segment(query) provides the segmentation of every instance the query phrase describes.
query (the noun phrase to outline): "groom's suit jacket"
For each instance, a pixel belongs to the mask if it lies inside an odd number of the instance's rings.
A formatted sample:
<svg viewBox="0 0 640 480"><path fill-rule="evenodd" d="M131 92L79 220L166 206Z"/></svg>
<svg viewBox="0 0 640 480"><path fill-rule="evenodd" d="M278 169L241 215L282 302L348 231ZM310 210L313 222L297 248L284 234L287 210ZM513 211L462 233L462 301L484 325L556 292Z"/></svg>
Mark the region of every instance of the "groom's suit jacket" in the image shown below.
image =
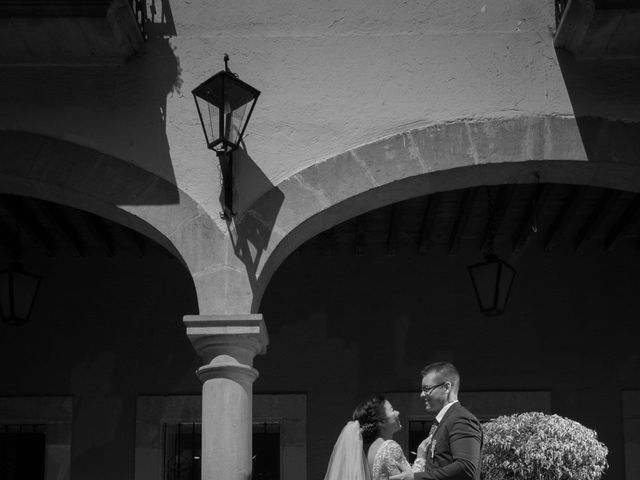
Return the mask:
<svg viewBox="0 0 640 480"><path fill-rule="evenodd" d="M481 452L483 441L483 436L481 424L473 414L456 402L447 411L439 424L427 449L425 471L415 473L413 478L424 480L480 480Z"/></svg>

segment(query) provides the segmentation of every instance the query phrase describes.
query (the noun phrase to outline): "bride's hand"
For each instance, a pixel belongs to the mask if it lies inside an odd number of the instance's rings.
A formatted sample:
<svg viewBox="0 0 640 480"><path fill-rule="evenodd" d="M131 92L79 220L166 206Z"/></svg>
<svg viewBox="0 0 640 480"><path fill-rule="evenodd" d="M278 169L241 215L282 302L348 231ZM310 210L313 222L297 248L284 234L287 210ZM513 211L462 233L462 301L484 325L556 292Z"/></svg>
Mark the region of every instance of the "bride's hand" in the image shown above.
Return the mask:
<svg viewBox="0 0 640 480"><path fill-rule="evenodd" d="M421 442L417 450L417 454L416 458L425 459L426 459L426 453L428 446L431 441L431 437L428 437Z"/></svg>
<svg viewBox="0 0 640 480"><path fill-rule="evenodd" d="M410 470L409 471L405 471L399 474L395 475L389 477L389 480L413 480L414 478L414 472Z"/></svg>

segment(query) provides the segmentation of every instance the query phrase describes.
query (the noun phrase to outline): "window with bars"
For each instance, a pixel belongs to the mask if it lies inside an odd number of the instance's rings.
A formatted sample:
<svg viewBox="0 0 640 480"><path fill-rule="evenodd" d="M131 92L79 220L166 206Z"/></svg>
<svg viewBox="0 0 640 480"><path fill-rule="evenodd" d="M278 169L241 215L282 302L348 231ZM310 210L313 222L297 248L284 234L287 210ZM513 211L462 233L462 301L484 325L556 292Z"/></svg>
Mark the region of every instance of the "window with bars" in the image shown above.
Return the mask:
<svg viewBox="0 0 640 480"><path fill-rule="evenodd" d="M201 423L190 423L165 424L164 465L164 480L201 480ZM280 480L280 422L275 421L253 422L253 469L252 480Z"/></svg>
<svg viewBox="0 0 640 480"><path fill-rule="evenodd" d="M36 480L45 478L45 462L46 428L45 424L6 424L0 426L0 480Z"/></svg>

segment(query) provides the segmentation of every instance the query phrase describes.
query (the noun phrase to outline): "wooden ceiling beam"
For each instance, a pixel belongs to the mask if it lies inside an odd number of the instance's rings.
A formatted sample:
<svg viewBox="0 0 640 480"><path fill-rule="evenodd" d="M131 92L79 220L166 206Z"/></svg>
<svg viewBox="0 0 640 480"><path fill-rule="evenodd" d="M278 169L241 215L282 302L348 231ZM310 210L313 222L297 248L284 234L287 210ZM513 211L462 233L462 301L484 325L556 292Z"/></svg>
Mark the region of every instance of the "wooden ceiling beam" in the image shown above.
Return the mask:
<svg viewBox="0 0 640 480"><path fill-rule="evenodd" d="M115 254L115 243L111 235L107 230L101 219L97 216L88 212L81 212L86 225L94 237L103 248L109 257L116 255Z"/></svg>
<svg viewBox="0 0 640 480"><path fill-rule="evenodd" d="M616 199L620 191L610 189L606 189L602 194L599 200L589 216L578 232L574 240L574 249L577 253L581 253L583 250L584 242L590 238L595 230L601 225L602 221L608 214L612 204Z"/></svg>
<svg viewBox="0 0 640 480"><path fill-rule="evenodd" d="M359 215L356 219L356 228L354 244L354 251L356 256L362 256L364 253L365 244L366 236L366 212L365 214Z"/></svg>
<svg viewBox="0 0 640 480"><path fill-rule="evenodd" d="M66 212L65 208L50 202L42 202L43 207L43 216L51 228L54 229L61 234L61 235L77 254L79 257L85 257L86 253L86 248L79 232L75 229Z"/></svg>
<svg viewBox="0 0 640 480"><path fill-rule="evenodd" d="M604 248L607 253L613 251L619 240L625 234L635 225L636 225L640 216L640 195L636 194L634 198L625 210L623 214L610 230L605 239Z"/></svg>
<svg viewBox="0 0 640 480"><path fill-rule="evenodd" d="M129 238L135 246L138 253L138 257L141 258L146 254L147 246L146 242L145 237L138 232L134 230L124 226L120 227Z"/></svg>
<svg viewBox="0 0 640 480"><path fill-rule="evenodd" d="M551 252L557 238L564 228L566 220L572 212L574 212L576 207L582 198L583 194L583 189L579 186L573 185L565 198L561 207L546 234L544 241L544 250L547 252Z"/></svg>
<svg viewBox="0 0 640 480"><path fill-rule="evenodd" d="M400 229L401 215L401 203L396 203L391 205L390 210L390 216L387 239L387 256L395 256L397 252L398 246L398 241Z"/></svg>
<svg viewBox="0 0 640 480"><path fill-rule="evenodd" d="M505 215L508 210L514 191L514 185L499 185L492 212L487 215L487 221L482 239L482 242L480 246L481 251L484 251L488 249L491 233L496 236L502 224ZM487 187L489 190L491 187Z"/></svg>
<svg viewBox="0 0 640 480"><path fill-rule="evenodd" d="M540 230L539 220L540 212L552 188L551 184L540 183L536 185L528 206L516 234L513 239L513 255L519 255L523 251L530 237L531 233L536 233Z"/></svg>
<svg viewBox="0 0 640 480"><path fill-rule="evenodd" d="M25 199L14 195L7 195L2 199L7 213L15 218L18 226L18 230L23 229L26 234L30 237L35 244L42 248L43 252L48 256L53 256L56 252L55 244L54 240L48 231L42 225L35 214L35 211L26 203Z"/></svg>
<svg viewBox="0 0 640 480"><path fill-rule="evenodd" d="M334 241L335 227L331 227L323 232L321 235L321 248L323 256L327 257L331 257L333 254L333 245Z"/></svg>
<svg viewBox="0 0 640 480"><path fill-rule="evenodd" d="M461 237L466 227L468 220L477 192L477 188L473 187L464 189L463 196L449 240L448 249L449 253L452 254L458 249Z"/></svg>
<svg viewBox="0 0 640 480"><path fill-rule="evenodd" d="M423 256L427 253L431 240L431 235L440 204L441 198L439 193L428 195L426 202L418 244L418 255Z"/></svg>
<svg viewBox="0 0 640 480"><path fill-rule="evenodd" d="M0 244L12 258L20 258L22 251L22 247L17 231L2 217L0 217Z"/></svg>

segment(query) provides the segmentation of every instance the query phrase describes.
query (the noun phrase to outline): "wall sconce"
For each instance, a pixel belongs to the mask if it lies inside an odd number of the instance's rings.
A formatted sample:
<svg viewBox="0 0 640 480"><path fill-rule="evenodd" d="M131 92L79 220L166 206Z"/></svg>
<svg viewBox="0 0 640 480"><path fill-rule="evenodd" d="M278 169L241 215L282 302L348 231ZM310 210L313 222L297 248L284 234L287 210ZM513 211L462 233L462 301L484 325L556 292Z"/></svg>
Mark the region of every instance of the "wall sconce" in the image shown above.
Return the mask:
<svg viewBox="0 0 640 480"><path fill-rule="evenodd" d="M24 324L29 321L31 312L40 286L41 277L24 271L21 263L17 262L11 262L9 268L0 272L0 314L3 323L18 325Z"/></svg>
<svg viewBox="0 0 640 480"><path fill-rule="evenodd" d="M487 189L489 211L488 236L488 246L484 261L467 267L478 303L481 312L488 317L500 315L504 313L516 272L515 268L499 258L493 251L494 235L494 212L495 208L489 187Z"/></svg>
<svg viewBox="0 0 640 480"><path fill-rule="evenodd" d="M496 316L504 313L516 272L513 267L499 258L494 254L490 252L485 257L484 262L478 263L467 267L471 278L479 306L481 312L487 316Z"/></svg>
<svg viewBox="0 0 640 480"><path fill-rule="evenodd" d="M220 161L223 183L223 218L229 219L234 215L233 208L233 159L232 154L239 146L260 92L251 86L239 80L238 76L229 70L228 65L229 56L224 54L225 69L217 73L196 88L192 91L205 136L208 148L215 151Z"/></svg>

